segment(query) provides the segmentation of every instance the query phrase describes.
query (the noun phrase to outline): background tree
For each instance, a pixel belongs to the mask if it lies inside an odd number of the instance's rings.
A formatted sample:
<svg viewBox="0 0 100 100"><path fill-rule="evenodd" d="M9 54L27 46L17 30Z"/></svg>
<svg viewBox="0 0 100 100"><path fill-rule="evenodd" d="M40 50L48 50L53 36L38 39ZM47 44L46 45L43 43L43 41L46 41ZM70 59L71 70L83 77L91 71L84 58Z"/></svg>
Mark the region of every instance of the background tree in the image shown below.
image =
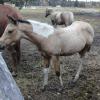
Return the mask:
<svg viewBox="0 0 100 100"><path fill-rule="evenodd" d="M0 4L3 4L4 2L4 0L0 0Z"/></svg>
<svg viewBox="0 0 100 100"><path fill-rule="evenodd" d="M79 5L79 4L78 0L76 0L74 4L74 7L78 7Z"/></svg>

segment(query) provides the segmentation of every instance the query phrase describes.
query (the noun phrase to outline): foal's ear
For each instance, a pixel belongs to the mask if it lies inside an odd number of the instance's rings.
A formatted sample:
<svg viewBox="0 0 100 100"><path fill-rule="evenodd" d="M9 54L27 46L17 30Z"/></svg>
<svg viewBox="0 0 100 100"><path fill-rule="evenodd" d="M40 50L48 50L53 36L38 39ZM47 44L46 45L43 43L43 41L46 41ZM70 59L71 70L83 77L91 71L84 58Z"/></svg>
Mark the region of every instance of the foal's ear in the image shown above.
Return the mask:
<svg viewBox="0 0 100 100"><path fill-rule="evenodd" d="M11 23L15 25L17 25L17 20L12 17L8 15L7 16L7 17L9 21L9 23Z"/></svg>

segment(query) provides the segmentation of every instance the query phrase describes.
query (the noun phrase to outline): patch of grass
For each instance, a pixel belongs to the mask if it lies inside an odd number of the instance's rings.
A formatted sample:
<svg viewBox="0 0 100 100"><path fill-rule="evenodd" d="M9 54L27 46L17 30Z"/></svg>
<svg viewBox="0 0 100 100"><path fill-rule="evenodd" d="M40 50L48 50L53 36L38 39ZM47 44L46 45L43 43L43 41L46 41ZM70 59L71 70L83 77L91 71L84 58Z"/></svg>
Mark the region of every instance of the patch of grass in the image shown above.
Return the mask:
<svg viewBox="0 0 100 100"><path fill-rule="evenodd" d="M24 9L20 10L22 14L23 13L41 13L45 12L45 9L40 8L32 9L26 8L28 9Z"/></svg>
<svg viewBox="0 0 100 100"><path fill-rule="evenodd" d="M57 7L59 8L55 7L36 7L32 8L26 8L21 10L22 14L23 13L27 12L25 13L29 12L40 13L45 12L46 8L50 8L55 9L59 11L67 11L78 12L87 11L87 10L92 12L92 11L96 12L100 12L100 9L98 8L93 8L95 9L91 8L84 8L70 7Z"/></svg>

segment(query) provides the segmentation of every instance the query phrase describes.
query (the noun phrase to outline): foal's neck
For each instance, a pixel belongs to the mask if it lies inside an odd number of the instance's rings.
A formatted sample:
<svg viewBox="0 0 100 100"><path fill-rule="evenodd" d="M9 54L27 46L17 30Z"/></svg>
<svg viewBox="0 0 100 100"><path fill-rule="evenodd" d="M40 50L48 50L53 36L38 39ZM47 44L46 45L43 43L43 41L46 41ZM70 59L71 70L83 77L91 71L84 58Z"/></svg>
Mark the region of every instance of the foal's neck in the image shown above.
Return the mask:
<svg viewBox="0 0 100 100"><path fill-rule="evenodd" d="M36 45L37 47L41 47L41 46L44 42L46 39L46 38L34 32L33 31L31 24L23 24L23 26L21 22L20 26L20 30L21 30L23 34L22 33L22 38L26 39L30 41Z"/></svg>

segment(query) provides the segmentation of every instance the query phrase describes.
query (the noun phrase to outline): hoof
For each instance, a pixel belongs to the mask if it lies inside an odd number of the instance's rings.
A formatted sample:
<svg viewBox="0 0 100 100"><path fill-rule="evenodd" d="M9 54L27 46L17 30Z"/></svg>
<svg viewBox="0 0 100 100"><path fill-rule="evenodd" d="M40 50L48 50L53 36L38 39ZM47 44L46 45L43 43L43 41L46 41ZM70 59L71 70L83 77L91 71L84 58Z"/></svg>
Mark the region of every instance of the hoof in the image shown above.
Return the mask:
<svg viewBox="0 0 100 100"><path fill-rule="evenodd" d="M14 72L13 70L12 75L13 77L17 77L17 72Z"/></svg>
<svg viewBox="0 0 100 100"><path fill-rule="evenodd" d="M59 93L62 93L64 89L63 85L62 88L61 86L58 90Z"/></svg>
<svg viewBox="0 0 100 100"><path fill-rule="evenodd" d="M46 85L42 87L41 90L43 92L47 90L47 85Z"/></svg>
<svg viewBox="0 0 100 100"><path fill-rule="evenodd" d="M71 88L75 87L76 83L75 81L70 81L68 84L69 87Z"/></svg>

